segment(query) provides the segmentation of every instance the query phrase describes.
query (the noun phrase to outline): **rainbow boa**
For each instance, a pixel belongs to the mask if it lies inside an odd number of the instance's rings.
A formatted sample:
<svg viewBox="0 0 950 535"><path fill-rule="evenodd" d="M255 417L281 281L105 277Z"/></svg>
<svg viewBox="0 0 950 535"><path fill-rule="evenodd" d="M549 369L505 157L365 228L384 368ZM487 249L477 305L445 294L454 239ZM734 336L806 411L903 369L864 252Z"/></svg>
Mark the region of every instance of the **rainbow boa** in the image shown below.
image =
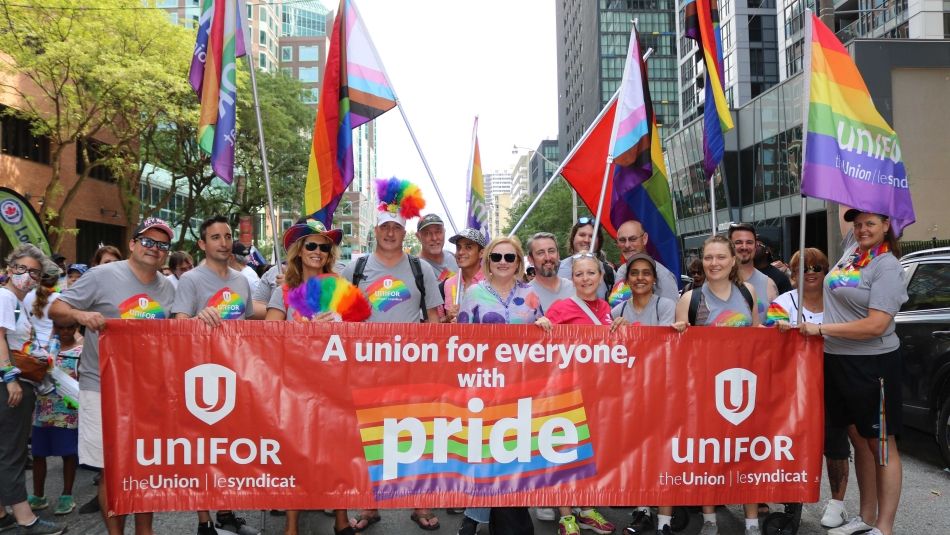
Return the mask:
<svg viewBox="0 0 950 535"><path fill-rule="evenodd" d="M362 322L369 318L371 311L370 304L361 291L347 280L332 274L326 274L308 278L304 283L293 289L283 288L285 303L294 309L296 318L309 319L320 313L331 312L346 322Z"/></svg>

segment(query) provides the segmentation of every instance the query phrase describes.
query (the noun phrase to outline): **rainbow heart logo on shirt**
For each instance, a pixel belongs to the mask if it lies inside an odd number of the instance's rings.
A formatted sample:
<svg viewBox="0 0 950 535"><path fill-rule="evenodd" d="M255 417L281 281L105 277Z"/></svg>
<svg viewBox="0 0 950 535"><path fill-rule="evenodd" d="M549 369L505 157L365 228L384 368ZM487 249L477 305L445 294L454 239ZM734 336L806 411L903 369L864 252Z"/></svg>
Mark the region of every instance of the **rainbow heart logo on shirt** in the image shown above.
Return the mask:
<svg viewBox="0 0 950 535"><path fill-rule="evenodd" d="M851 268L845 269L838 269L836 268L830 272L826 278L826 283L829 289L833 290L839 288L856 288L860 283L861 277L860 270Z"/></svg>
<svg viewBox="0 0 950 535"><path fill-rule="evenodd" d="M234 291L227 287L220 290L211 297L206 305L217 309L221 318L227 320L240 319L244 317L246 309L246 305L244 300L239 293Z"/></svg>
<svg viewBox="0 0 950 535"><path fill-rule="evenodd" d="M617 282L610 293L607 300L612 308L631 298L632 296L632 292L629 286L624 282Z"/></svg>
<svg viewBox="0 0 950 535"><path fill-rule="evenodd" d="M739 327L752 326L752 320L748 315L735 311L727 310L721 313L715 318L713 322L708 324L712 326L729 327Z"/></svg>
<svg viewBox="0 0 950 535"><path fill-rule="evenodd" d="M118 305L119 315L120 319L166 319L166 313L160 304L149 297L148 294L142 293L130 297Z"/></svg>
<svg viewBox="0 0 950 535"><path fill-rule="evenodd" d="M367 297L373 309L380 312L388 311L397 305L410 299L411 293L404 282L391 276L385 276L369 285L367 289Z"/></svg>

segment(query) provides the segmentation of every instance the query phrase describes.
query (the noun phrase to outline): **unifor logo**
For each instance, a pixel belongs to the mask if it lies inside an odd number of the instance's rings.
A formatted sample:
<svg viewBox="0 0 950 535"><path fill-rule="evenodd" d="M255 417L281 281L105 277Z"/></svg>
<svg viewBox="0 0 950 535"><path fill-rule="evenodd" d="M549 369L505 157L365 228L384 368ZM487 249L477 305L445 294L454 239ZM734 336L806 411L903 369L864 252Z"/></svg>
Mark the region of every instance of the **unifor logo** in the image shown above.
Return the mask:
<svg viewBox="0 0 950 535"><path fill-rule="evenodd" d="M22 210L17 202L13 200L8 199L0 203L0 215L7 223L15 225L20 223L23 215Z"/></svg>
<svg viewBox="0 0 950 535"><path fill-rule="evenodd" d="M209 425L213 425L223 419L234 409L236 393L236 375L234 371L226 367L215 364L203 364L190 369L185 374L185 385L186 407L195 417Z"/></svg>
<svg viewBox="0 0 950 535"><path fill-rule="evenodd" d="M756 387L757 376L748 370L741 368L731 368L721 372L715 377L716 407L720 414L728 421L734 425L738 425L750 416L755 407Z"/></svg>

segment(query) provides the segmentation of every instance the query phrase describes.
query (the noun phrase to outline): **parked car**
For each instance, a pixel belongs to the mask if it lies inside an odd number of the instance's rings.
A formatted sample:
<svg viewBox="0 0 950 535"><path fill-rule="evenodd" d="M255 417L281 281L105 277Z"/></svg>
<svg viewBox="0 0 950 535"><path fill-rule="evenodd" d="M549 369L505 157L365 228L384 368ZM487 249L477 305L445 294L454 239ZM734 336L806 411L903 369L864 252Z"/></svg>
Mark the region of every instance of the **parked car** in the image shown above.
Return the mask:
<svg viewBox="0 0 950 535"><path fill-rule="evenodd" d="M908 254L901 259L904 269L908 300L896 316L896 331L901 341L903 356L903 382L904 424L934 435L944 461L950 468L950 247L925 250Z"/></svg>

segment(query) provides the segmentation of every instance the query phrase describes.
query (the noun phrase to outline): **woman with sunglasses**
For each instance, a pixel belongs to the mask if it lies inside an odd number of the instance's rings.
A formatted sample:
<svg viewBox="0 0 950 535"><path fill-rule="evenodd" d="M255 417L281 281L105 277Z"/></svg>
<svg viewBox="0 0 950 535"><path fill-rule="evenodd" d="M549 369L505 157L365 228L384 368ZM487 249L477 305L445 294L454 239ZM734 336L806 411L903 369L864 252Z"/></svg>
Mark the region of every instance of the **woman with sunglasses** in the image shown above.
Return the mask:
<svg viewBox="0 0 950 535"><path fill-rule="evenodd" d="M866 532L870 535L891 535L902 488L902 464L895 440L902 426L901 345L895 330L894 317L908 298L904 282L897 235L888 216L840 207L839 217L844 240L842 257L825 278L823 323L805 322L799 328L804 335L825 337L825 418L835 425L847 427L854 450L855 467L860 496L860 514L844 525L829 531L830 535Z"/></svg>
<svg viewBox="0 0 950 535"><path fill-rule="evenodd" d="M544 317L537 320L536 324L549 332L553 324L598 325L611 325L612 320L610 306L606 301L598 296L598 288L603 278L603 263L589 252L581 252L568 259L571 263L571 278L577 295L554 302L545 313ZM576 516L571 506L562 506L557 508L560 516L558 534L563 535L578 535L582 528L600 534L609 534L615 530L614 525L606 520L601 513L592 507L580 507Z"/></svg>
<svg viewBox="0 0 950 535"><path fill-rule="evenodd" d="M268 304L265 321L294 321L327 322L335 321L334 313L330 312L323 312L310 317L303 317L291 306L284 301L285 289L289 291L305 283L310 278L332 273L340 252L339 245L342 239L342 231L338 229L326 229L323 223L309 218L304 222L293 225L283 235L283 245L287 252L286 269L283 279L284 287L274 291ZM345 509L336 509L334 513L334 533L351 535L355 533L351 526ZM285 535L298 535L300 511L288 510Z"/></svg>
<svg viewBox="0 0 950 535"><path fill-rule="evenodd" d="M589 217L580 217L576 224L572 226L569 242L571 256L584 252L589 252L594 235L594 219ZM603 279L598 286L597 293L600 298L606 299L609 290L614 284L615 273L613 267L603 259L602 249L603 243L603 232L601 227L597 233L596 250L593 252L601 263L602 267ZM569 256L561 261L558 271L558 276L570 280L572 276L572 258Z"/></svg>
<svg viewBox="0 0 950 535"><path fill-rule="evenodd" d="M0 388L0 531L6 531L18 525L20 532L58 534L63 532L63 527L38 518L33 512L28 501L25 478L27 449L36 397L33 383L20 378L20 371L14 364L12 351L20 349L31 340L31 326L23 299L36 286L42 275L44 264L49 262L40 249L33 245L26 244L16 247L6 258L8 280L0 290L0 375L3 379L4 387ZM7 506L12 507L13 515L6 513Z"/></svg>

